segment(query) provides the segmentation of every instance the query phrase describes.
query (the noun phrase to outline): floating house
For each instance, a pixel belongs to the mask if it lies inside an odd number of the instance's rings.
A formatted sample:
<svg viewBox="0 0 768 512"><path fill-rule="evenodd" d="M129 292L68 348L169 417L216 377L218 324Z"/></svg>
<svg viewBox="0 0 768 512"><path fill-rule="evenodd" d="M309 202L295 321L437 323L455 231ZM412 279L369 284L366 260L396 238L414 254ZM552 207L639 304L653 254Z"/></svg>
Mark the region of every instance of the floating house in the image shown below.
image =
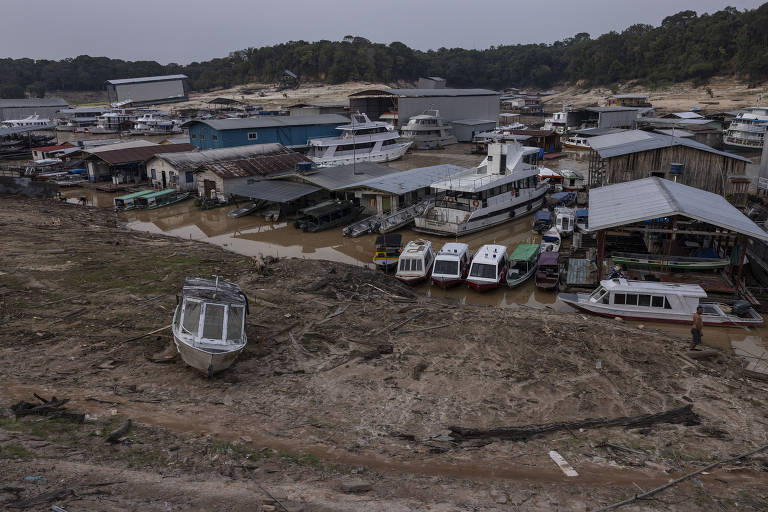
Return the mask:
<svg viewBox="0 0 768 512"><path fill-rule="evenodd" d="M111 180L115 183L139 183L145 181L146 171L145 163L156 154L189 151L197 149L189 144L174 144L162 145L142 140L127 143L111 144L91 149L84 152L86 166L90 181L107 181ZM166 188L167 182L162 187Z"/></svg>
<svg viewBox="0 0 768 512"><path fill-rule="evenodd" d="M306 145L308 140L314 138L333 137L339 135L338 126L349 123L349 118L336 114L323 114L321 115L291 116L266 116L255 118L195 120L187 122L183 126L189 129L190 142L202 150L226 148L255 144L279 143L286 147Z"/></svg>

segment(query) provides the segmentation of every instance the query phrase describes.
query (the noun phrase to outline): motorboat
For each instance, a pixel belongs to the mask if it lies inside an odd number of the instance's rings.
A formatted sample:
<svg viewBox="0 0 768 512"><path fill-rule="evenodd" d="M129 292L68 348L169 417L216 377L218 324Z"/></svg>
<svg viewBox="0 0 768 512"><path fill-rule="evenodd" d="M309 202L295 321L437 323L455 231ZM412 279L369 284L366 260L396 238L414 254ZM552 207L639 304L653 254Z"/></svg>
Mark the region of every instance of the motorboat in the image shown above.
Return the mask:
<svg viewBox="0 0 768 512"><path fill-rule="evenodd" d="M764 145L766 130L768 130L768 107L752 107L737 114L728 127L723 137L723 142L727 148L744 150L747 149L760 150Z"/></svg>
<svg viewBox="0 0 768 512"><path fill-rule="evenodd" d="M554 210L555 223L554 224L561 238L571 236L574 230L575 216L575 209L564 207L556 207Z"/></svg>
<svg viewBox="0 0 768 512"><path fill-rule="evenodd" d="M575 212L575 230L581 233L588 233L588 216L589 214L588 209L577 209Z"/></svg>
<svg viewBox="0 0 768 512"><path fill-rule="evenodd" d="M381 121L371 121L366 114L357 113L352 115L351 123L336 128L342 132L340 136L335 137L312 139L308 141L309 150L307 156L320 167L330 167L365 162L387 162L401 158L412 144L412 142L399 142L400 135L393 126Z"/></svg>
<svg viewBox="0 0 768 512"><path fill-rule="evenodd" d="M540 244L519 244L509 256L509 262L506 281L507 286L514 288L521 285L534 275L538 267L538 260L540 252Z"/></svg>
<svg viewBox="0 0 768 512"><path fill-rule="evenodd" d="M577 194L574 192L559 192L551 194L550 199L551 206L571 206L576 202L577 198Z"/></svg>
<svg viewBox="0 0 768 512"><path fill-rule="evenodd" d="M443 121L439 114L439 110L427 110L422 114L411 117L406 125L401 128L401 136L404 141L412 142L415 149L438 149L444 146L458 143L457 139L453 133L452 127Z"/></svg>
<svg viewBox="0 0 768 512"><path fill-rule="evenodd" d="M54 126L51 120L47 118L41 118L38 114L34 114L21 119L11 119L0 122L0 127L13 128L28 128L33 127L46 128L50 128Z"/></svg>
<svg viewBox="0 0 768 512"><path fill-rule="evenodd" d="M506 282L508 268L507 253L507 247L503 245L491 244L485 244L474 255L466 281L468 286L479 291L484 291L497 288Z"/></svg>
<svg viewBox="0 0 768 512"><path fill-rule="evenodd" d="M441 288L448 288L459 284L467 278L469 271L471 261L471 257L468 245L464 243L454 242L445 243L436 256L431 278L433 284Z"/></svg>
<svg viewBox="0 0 768 512"><path fill-rule="evenodd" d="M599 287L591 293L560 294L559 298L568 304L579 309L604 316L638 320L681 323L690 324L697 307L701 306L703 310L701 317L704 324L712 326L747 326L762 325L763 318L745 301L736 301L731 305L706 301L707 294L699 285L646 281L634 281L621 278L602 280Z"/></svg>
<svg viewBox="0 0 768 512"><path fill-rule="evenodd" d="M136 204L135 203L136 199L157 192L152 189L148 189L117 197L115 197L113 201L115 210L118 211L129 210L135 208Z"/></svg>
<svg viewBox="0 0 768 512"><path fill-rule="evenodd" d="M533 230L538 233L543 233L550 229L552 224L552 215L550 211L546 209L543 209L536 212L534 216Z"/></svg>
<svg viewBox="0 0 768 512"><path fill-rule="evenodd" d="M397 265L400 255L403 250L402 234L384 234L377 237L375 243L375 252L373 261L377 268L385 271Z"/></svg>
<svg viewBox="0 0 768 512"><path fill-rule="evenodd" d="M425 280L430 276L434 263L434 257L431 242L426 240L415 240L408 243L400 255L398 261L398 265L395 278L409 285L414 285Z"/></svg>
<svg viewBox="0 0 768 512"><path fill-rule="evenodd" d="M552 227L542 235L541 252L559 252L560 247L561 243L561 239L560 234L556 228Z"/></svg>
<svg viewBox="0 0 768 512"><path fill-rule="evenodd" d="M585 178L581 173L570 169L563 169L558 172L562 177L561 187L564 192L572 192L574 193L578 191L585 190Z"/></svg>
<svg viewBox="0 0 768 512"><path fill-rule="evenodd" d="M182 133L179 121L171 118L168 114L158 111L156 112L148 112L136 118L134 122L134 127L130 132L131 135L166 135Z"/></svg>
<svg viewBox="0 0 768 512"><path fill-rule="evenodd" d="M180 192L171 188L169 189L165 189L136 197L133 201L135 209L156 209L162 207L168 206L187 199L191 196L191 192Z"/></svg>
<svg viewBox="0 0 768 512"><path fill-rule="evenodd" d="M56 131L65 131L77 133L88 133L91 128L95 127L100 116L107 110L103 108L93 108L88 107L82 108L61 109L57 114L56 124Z"/></svg>
<svg viewBox="0 0 768 512"><path fill-rule="evenodd" d="M117 109L112 111L104 113L97 117L96 125L90 129L90 133L98 133L102 134L119 133L132 126L136 119L136 115L125 109Z"/></svg>
<svg viewBox="0 0 768 512"><path fill-rule="evenodd" d="M175 346L183 361L190 366L210 376L230 367L246 345L245 319L248 312L248 299L236 284L226 282L217 277L213 279L193 278L186 279L183 286L181 299L175 311L172 328Z"/></svg>
<svg viewBox="0 0 768 512"><path fill-rule="evenodd" d="M305 232L317 232L351 223L360 215L362 208L351 201L341 200L327 200L313 206L299 210L302 216L294 221L294 227Z"/></svg>
<svg viewBox="0 0 768 512"><path fill-rule="evenodd" d="M237 218L252 214L252 213L265 206L267 202L260 200L254 200L256 201L251 201L227 213L227 216L231 218Z"/></svg>
<svg viewBox="0 0 768 512"><path fill-rule="evenodd" d="M725 268L730 264L730 260L726 258L690 257L632 253L616 252L611 255L613 263L619 265L658 269L664 268L676 271L685 270L713 270Z"/></svg>
<svg viewBox="0 0 768 512"><path fill-rule="evenodd" d="M518 143L506 144L493 143L488 146L488 156L479 166L457 174L450 178L431 184L436 199L424 213L415 217L414 230L444 236L460 236L492 227L534 212L543 205L549 188L548 182L538 180L539 168L537 164L540 148L522 146Z"/></svg>
<svg viewBox="0 0 768 512"><path fill-rule="evenodd" d="M560 281L559 260L559 252L541 252L538 259L537 269L535 273L535 283L536 287L547 290L558 290Z"/></svg>
<svg viewBox="0 0 768 512"><path fill-rule="evenodd" d="M573 135L562 141L562 144L565 148L581 150L590 150L591 148L588 142L588 138L586 137L575 135Z"/></svg>
<svg viewBox="0 0 768 512"><path fill-rule="evenodd" d="M556 112L549 118L545 118L543 129L549 131L551 130L560 135L564 135L568 128L567 124L569 111L568 110L568 105L564 105L562 111Z"/></svg>

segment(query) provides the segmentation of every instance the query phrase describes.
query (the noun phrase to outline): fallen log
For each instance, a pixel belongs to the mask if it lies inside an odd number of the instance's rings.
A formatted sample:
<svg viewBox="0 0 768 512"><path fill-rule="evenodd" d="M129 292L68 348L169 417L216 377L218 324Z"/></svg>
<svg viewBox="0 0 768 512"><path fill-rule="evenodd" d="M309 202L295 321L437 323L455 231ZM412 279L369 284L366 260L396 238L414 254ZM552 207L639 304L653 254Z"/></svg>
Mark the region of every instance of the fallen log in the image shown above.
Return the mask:
<svg viewBox="0 0 768 512"><path fill-rule="evenodd" d="M451 437L455 440L482 439L490 438L515 441L527 440L540 435L565 430L571 431L581 429L589 429L622 426L628 428L645 427L661 423L682 424L690 426L700 424L700 419L692 410L692 404L673 409L659 413L613 418L589 418L582 420L520 426L502 427L487 429L478 429L453 426L448 427L452 433Z"/></svg>
<svg viewBox="0 0 768 512"><path fill-rule="evenodd" d="M61 488L56 490L51 491L29 498L6 504L9 508L20 509L24 509L45 504L68 497L73 493L69 488Z"/></svg>
<svg viewBox="0 0 768 512"><path fill-rule="evenodd" d="M118 443L122 437L130 431L132 424L132 419L127 419L120 428L111 433L106 439L106 442L114 444Z"/></svg>
<svg viewBox="0 0 768 512"><path fill-rule="evenodd" d="M52 413L60 412L61 408L71 400L67 399L60 400L55 397L47 401L37 395L34 395L40 400L44 402L41 404L37 404L21 401L11 406L11 410L17 417L21 416L37 414L38 415L45 415Z"/></svg>

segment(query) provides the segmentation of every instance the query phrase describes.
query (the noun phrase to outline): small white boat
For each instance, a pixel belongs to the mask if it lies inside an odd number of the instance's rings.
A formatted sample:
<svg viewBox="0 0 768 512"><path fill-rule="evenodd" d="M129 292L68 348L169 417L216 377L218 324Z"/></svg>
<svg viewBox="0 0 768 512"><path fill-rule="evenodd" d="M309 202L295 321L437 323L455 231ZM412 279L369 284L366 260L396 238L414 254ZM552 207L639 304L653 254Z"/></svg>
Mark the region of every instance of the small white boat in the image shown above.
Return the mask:
<svg viewBox="0 0 768 512"><path fill-rule="evenodd" d="M509 256L509 266L507 274L506 284L511 288L519 286L535 275L538 265L538 260L540 252L540 244L519 244Z"/></svg>
<svg viewBox="0 0 768 512"><path fill-rule="evenodd" d="M554 209L555 221L555 227L560 235L561 238L571 236L573 233L575 221L575 213L574 209L565 207L557 207Z"/></svg>
<svg viewBox="0 0 768 512"><path fill-rule="evenodd" d="M570 149L585 150L592 149L588 142L588 138L586 137L574 135L567 138L562 142L563 146Z"/></svg>
<svg viewBox="0 0 768 512"><path fill-rule="evenodd" d="M507 247L502 245L490 244L486 244L479 249L473 258L468 277L466 280L469 287L479 291L484 291L497 288L502 284L506 282L508 266L507 255Z"/></svg>
<svg viewBox="0 0 768 512"><path fill-rule="evenodd" d="M683 323L690 324L697 307L702 306L702 320L705 325L718 326L740 326L759 325L763 323L762 317L745 301L737 301L732 305L704 301L708 295L699 285L655 282L651 281L631 281L621 278L615 278L601 281L600 286L590 294L583 293L573 294L560 294L559 298L568 304L582 310L609 317L618 317L635 320Z"/></svg>
<svg viewBox="0 0 768 512"><path fill-rule="evenodd" d="M430 276L434 262L434 257L431 242L424 240L409 241L405 248L399 256L397 270L395 276L398 280L410 285L414 285L425 280Z"/></svg>
<svg viewBox="0 0 768 512"><path fill-rule="evenodd" d="M588 209L577 209L575 213L575 230L582 233L588 233Z"/></svg>
<svg viewBox="0 0 768 512"><path fill-rule="evenodd" d="M552 227L542 235L541 252L559 252L560 247L561 243L561 238L559 233L555 227Z"/></svg>
<svg viewBox="0 0 768 512"><path fill-rule="evenodd" d="M183 361L192 367L205 373L210 377L215 373L229 368L246 345L245 318L248 311L247 298L237 285L217 279L189 278L185 280L180 304L176 308L172 326L175 346Z"/></svg>
<svg viewBox="0 0 768 512"><path fill-rule="evenodd" d="M447 145L454 144L458 142L452 131L452 127L443 121L439 114L439 110L427 110L422 114L411 117L406 125L401 128L402 135L402 139L408 142L412 142L416 149L437 149Z"/></svg>
<svg viewBox="0 0 768 512"><path fill-rule="evenodd" d="M21 119L11 119L0 122L0 127L17 128L40 127L40 128L47 127L53 127L53 124L51 120L47 118L41 118L38 114L34 114Z"/></svg>
<svg viewBox="0 0 768 512"><path fill-rule="evenodd" d="M467 277L471 261L471 257L468 245L464 243L450 242L443 245L443 246L436 256L431 278L433 284L441 288L448 288L459 284Z"/></svg>

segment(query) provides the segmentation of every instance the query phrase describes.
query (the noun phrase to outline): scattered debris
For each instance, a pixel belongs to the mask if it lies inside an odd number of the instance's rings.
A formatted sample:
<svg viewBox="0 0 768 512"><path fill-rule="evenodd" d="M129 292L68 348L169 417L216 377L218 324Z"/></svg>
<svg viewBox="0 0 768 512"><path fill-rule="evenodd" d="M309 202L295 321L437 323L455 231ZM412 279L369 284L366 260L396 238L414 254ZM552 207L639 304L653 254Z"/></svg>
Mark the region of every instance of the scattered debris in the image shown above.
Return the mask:
<svg viewBox="0 0 768 512"><path fill-rule="evenodd" d="M575 469L556 451L552 450L548 452L550 457L568 477L575 477L579 476Z"/></svg>

